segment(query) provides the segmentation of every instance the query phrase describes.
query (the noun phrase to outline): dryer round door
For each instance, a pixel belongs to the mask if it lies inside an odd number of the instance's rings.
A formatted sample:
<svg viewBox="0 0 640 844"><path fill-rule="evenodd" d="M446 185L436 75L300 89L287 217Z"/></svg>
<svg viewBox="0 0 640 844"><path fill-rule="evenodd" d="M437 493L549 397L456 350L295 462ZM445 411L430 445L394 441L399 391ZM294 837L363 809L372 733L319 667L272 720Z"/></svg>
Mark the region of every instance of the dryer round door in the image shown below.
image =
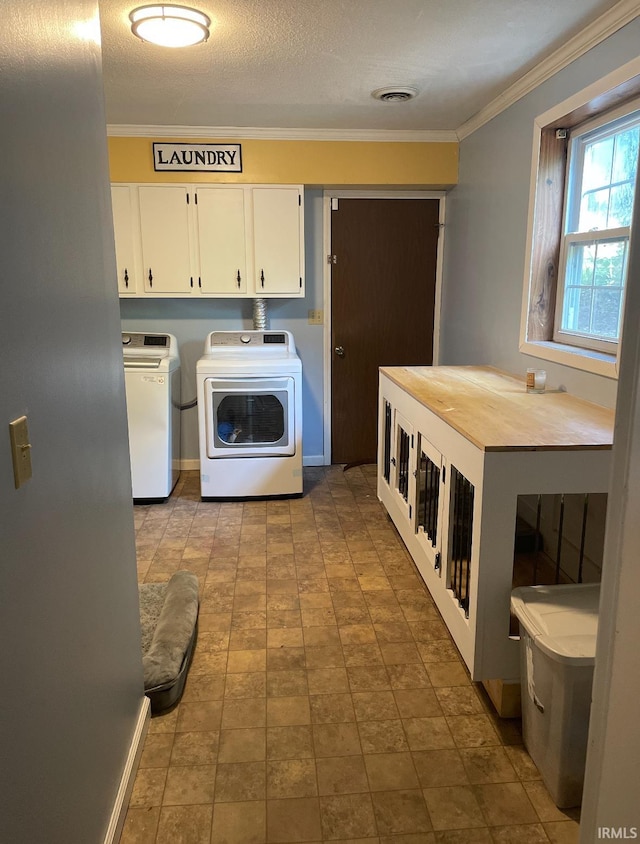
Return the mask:
<svg viewBox="0 0 640 844"><path fill-rule="evenodd" d="M228 378L214 377L205 379L205 413L207 456L211 458L239 458L295 455L296 450L295 421L295 379L290 376L275 377Z"/></svg>

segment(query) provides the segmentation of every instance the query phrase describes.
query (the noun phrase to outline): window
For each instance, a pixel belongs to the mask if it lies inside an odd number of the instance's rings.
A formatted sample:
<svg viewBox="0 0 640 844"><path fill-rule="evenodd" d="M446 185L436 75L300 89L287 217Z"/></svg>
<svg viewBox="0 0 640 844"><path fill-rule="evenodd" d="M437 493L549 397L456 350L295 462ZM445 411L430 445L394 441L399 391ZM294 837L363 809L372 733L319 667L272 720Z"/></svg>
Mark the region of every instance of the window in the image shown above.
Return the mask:
<svg viewBox="0 0 640 844"><path fill-rule="evenodd" d="M568 152L568 175L566 184L564 217L559 266L560 270L556 304L554 341L615 354L620 333L627 265L629 236L632 214L640 132L640 111L637 104L626 107L625 114L609 114L589 123L577 126L572 132Z"/></svg>
<svg viewBox="0 0 640 844"><path fill-rule="evenodd" d="M629 237L640 132L640 56L534 118L528 224L519 349L523 354L615 379L618 375L618 353L626 278Z"/></svg>

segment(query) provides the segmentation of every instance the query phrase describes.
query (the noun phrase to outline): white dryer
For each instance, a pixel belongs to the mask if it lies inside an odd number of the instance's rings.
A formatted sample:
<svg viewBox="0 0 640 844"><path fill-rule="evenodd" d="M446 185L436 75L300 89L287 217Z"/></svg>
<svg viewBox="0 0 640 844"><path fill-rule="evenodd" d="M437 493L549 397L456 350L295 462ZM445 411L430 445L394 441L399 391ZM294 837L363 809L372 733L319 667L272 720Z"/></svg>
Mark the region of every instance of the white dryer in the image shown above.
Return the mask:
<svg viewBox="0 0 640 844"><path fill-rule="evenodd" d="M197 363L197 378L201 489L202 498L235 498L298 495L302 493L302 366L291 332L287 331L252 330L248 331L214 331L208 335L203 356Z"/></svg>
<svg viewBox="0 0 640 844"><path fill-rule="evenodd" d="M123 332L122 337L133 496L134 500L167 499L180 475L180 411L181 389L180 362L176 338L169 334L133 332Z"/></svg>

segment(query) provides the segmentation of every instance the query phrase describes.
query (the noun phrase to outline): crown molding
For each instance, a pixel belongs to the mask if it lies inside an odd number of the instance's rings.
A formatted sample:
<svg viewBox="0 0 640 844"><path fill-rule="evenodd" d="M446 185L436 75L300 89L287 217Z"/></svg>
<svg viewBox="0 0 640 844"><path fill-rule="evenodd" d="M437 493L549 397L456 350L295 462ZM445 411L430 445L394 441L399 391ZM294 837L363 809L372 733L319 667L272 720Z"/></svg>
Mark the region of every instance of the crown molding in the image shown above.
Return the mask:
<svg viewBox="0 0 640 844"><path fill-rule="evenodd" d="M638 0L621 0L617 4L578 33L560 48L537 65L455 130L419 130L321 129L208 126L111 124L107 126L107 135L113 137L196 138L235 140L239 139L321 141L352 141L422 143L455 142L463 140L557 73L640 15Z"/></svg>
<svg viewBox="0 0 640 844"><path fill-rule="evenodd" d="M417 143L440 142L458 142L458 136L454 130L371 130L272 128L242 127L220 127L169 125L151 125L109 124L107 128L107 135L113 137L194 138L221 139L228 140L235 139L323 141L413 142Z"/></svg>
<svg viewBox="0 0 640 844"><path fill-rule="evenodd" d="M640 15L638 0L622 0L578 33L560 48L537 65L457 129L456 133L459 140L463 140L551 77Z"/></svg>

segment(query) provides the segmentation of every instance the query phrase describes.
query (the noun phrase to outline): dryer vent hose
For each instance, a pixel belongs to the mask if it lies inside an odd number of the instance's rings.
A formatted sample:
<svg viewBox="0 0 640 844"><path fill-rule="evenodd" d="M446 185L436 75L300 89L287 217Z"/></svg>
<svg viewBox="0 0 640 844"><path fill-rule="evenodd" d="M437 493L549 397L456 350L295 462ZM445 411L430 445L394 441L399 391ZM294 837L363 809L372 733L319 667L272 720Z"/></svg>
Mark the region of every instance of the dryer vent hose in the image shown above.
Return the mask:
<svg viewBox="0 0 640 844"><path fill-rule="evenodd" d="M268 330L267 305L266 298L255 298L253 301L253 330Z"/></svg>

